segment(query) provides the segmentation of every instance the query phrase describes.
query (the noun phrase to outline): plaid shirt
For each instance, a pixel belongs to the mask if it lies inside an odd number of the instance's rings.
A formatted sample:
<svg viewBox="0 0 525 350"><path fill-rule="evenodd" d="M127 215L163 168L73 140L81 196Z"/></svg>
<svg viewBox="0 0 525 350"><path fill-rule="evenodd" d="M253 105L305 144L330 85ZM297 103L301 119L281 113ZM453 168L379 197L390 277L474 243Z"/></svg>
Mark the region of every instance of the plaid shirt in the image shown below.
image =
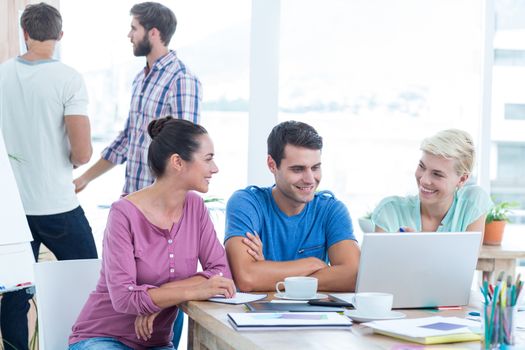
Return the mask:
<svg viewBox="0 0 525 350"><path fill-rule="evenodd" d="M195 123L199 122L199 111L201 100L201 83L185 66L176 56L173 50L156 61L148 73L146 68L135 77L132 87L132 97L129 115L124 128L113 142L102 152L101 156L112 163L119 164L126 162L124 193L131 193L151 184L154 180L147 165L147 152L151 140L147 132L147 127L152 120L168 116L189 120Z"/></svg>

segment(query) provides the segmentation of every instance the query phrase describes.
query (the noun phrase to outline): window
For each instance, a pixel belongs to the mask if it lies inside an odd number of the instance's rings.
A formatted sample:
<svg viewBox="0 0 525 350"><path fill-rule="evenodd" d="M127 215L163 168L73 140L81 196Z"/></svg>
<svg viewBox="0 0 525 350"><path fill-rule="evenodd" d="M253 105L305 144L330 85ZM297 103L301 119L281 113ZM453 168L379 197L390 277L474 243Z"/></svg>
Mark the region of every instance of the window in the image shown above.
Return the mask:
<svg viewBox="0 0 525 350"><path fill-rule="evenodd" d="M525 104L506 103L504 107L504 118L510 120L525 120Z"/></svg>
<svg viewBox="0 0 525 350"><path fill-rule="evenodd" d="M222 1L203 0L198 1L161 1L173 10L178 20L177 29L170 43L170 48L175 49L179 57L199 78L203 84L202 122L214 140L216 159L220 171L211 182L209 196L227 199L232 192L246 183L246 172L238 169L245 169L247 161L247 142L249 83L249 42L251 7L250 1L240 0L228 0ZM134 57L128 35L131 21L129 11L136 2L131 0L111 2L97 0L81 3L69 0L63 0L61 4L65 35L61 45L62 60L82 73L86 82L90 99L89 112L96 149L100 150L110 142L123 127L128 114L132 82L137 73L145 66L145 57ZM117 198L124 180L123 174L112 179L107 174L99 182L106 182L108 189L101 192L111 194L107 201Z"/></svg>
<svg viewBox="0 0 525 350"><path fill-rule="evenodd" d="M498 143L497 147L498 151L497 172L497 179L494 184L497 184L511 186L516 186L525 185L525 169L522 165L525 161L525 143Z"/></svg>
<svg viewBox="0 0 525 350"><path fill-rule="evenodd" d="M496 49L494 56L494 64L504 66L525 66L525 50L514 50Z"/></svg>
<svg viewBox="0 0 525 350"><path fill-rule="evenodd" d="M525 11L525 3L518 1L497 0L495 3L496 29L493 40L494 50L494 60L492 86L492 140L491 153L491 195L497 200L515 201L520 204L520 208L513 211L513 223L525 224L525 183L523 179L525 174L525 120L525 72L525 25L523 21L523 15Z"/></svg>
<svg viewBox="0 0 525 350"><path fill-rule="evenodd" d="M481 46L483 35L481 21L481 3L474 0L465 0L452 2L407 0L397 1L353 1L329 0L322 2L311 0L289 0L281 2L280 120L295 119L307 122L315 126L324 138L322 188L331 190L348 205L355 224L358 217L373 209L380 199L389 195L405 195L416 192L414 174L420 154L419 145L422 139L442 129L459 128L466 130L477 140L480 116Z"/></svg>

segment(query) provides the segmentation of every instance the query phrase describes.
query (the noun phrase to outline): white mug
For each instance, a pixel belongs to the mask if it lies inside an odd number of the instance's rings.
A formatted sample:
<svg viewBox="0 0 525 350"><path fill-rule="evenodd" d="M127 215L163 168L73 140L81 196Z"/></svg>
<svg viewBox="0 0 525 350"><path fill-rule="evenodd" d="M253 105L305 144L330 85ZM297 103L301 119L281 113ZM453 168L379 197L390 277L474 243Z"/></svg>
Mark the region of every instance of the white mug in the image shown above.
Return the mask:
<svg viewBox="0 0 525 350"><path fill-rule="evenodd" d="M372 317L376 317L383 316L387 314L391 311L393 303L393 294L385 293L366 292L364 293L359 293L355 294L354 301L354 306L359 313L368 316Z"/></svg>
<svg viewBox="0 0 525 350"><path fill-rule="evenodd" d="M306 299L315 297L317 292L318 280L314 277L308 277L299 276L295 277L288 277L284 279L284 281L277 282L276 287L276 293L283 293L285 297L289 298ZM280 290L279 287L283 284L285 289L284 291Z"/></svg>

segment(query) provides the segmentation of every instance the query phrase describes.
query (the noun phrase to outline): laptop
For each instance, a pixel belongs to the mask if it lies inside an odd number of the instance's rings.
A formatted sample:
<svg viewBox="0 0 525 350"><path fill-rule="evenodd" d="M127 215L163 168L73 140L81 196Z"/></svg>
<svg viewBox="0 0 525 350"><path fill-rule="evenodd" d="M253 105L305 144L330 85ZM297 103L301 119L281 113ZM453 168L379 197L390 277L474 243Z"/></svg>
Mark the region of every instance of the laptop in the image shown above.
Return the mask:
<svg viewBox="0 0 525 350"><path fill-rule="evenodd" d="M481 232L424 232L412 233L373 233L365 234L361 248L361 255L356 287L356 292L385 292L394 294L393 308L425 308L441 306L460 306L469 304L470 292L481 242ZM338 298L347 299L352 295L346 292L346 298L342 295L333 294Z"/></svg>

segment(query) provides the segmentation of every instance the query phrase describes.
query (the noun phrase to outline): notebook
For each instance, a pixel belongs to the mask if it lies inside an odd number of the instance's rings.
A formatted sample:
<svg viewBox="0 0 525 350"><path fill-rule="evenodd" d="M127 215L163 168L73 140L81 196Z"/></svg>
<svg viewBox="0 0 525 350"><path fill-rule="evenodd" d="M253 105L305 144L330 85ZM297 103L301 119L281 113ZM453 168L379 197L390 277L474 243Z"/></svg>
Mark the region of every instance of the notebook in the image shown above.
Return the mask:
<svg viewBox="0 0 525 350"><path fill-rule="evenodd" d="M231 324L236 330L241 331L265 330L272 329L280 330L291 329L347 329L351 327L352 323L347 317L335 312L310 312L306 313L294 312L292 313L228 313L228 319Z"/></svg>
<svg viewBox="0 0 525 350"><path fill-rule="evenodd" d="M381 334L409 341L427 345L469 341L477 341L481 339L481 331L479 322L456 317L428 317L422 318L397 320L375 321L361 324L373 329L375 333Z"/></svg>
<svg viewBox="0 0 525 350"><path fill-rule="evenodd" d="M481 241L481 232L426 232L412 233L373 233L365 234L361 248L361 255L356 287L356 292L386 292L394 294L393 308L419 308L443 306L454 306L467 305L469 301L471 285L475 270Z"/></svg>

